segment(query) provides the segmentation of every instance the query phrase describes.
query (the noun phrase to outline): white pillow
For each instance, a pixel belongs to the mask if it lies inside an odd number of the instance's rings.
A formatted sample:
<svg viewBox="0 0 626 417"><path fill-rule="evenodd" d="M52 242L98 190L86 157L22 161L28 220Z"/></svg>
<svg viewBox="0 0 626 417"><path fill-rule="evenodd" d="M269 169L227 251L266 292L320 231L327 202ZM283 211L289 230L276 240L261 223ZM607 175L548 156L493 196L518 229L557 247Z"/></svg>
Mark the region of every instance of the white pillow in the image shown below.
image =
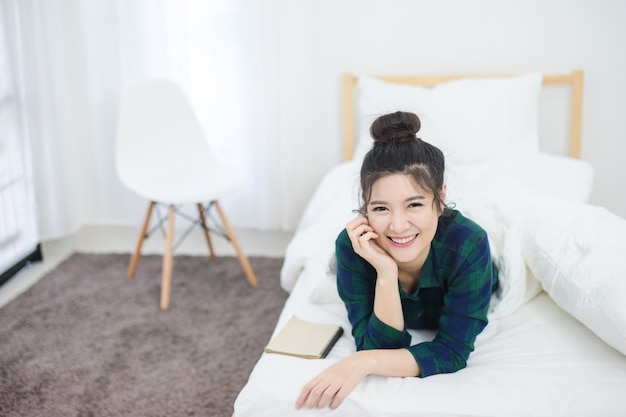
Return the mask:
<svg viewBox="0 0 626 417"><path fill-rule="evenodd" d="M366 76L359 76L356 92L357 108L357 141L353 158L360 161L373 144L368 129L378 116L400 110L415 112L420 118L422 125L418 137L439 147L450 161L463 162L483 162L507 152L521 153L538 152L538 102L542 81L542 73L531 73L518 76L486 78L467 78L441 83L433 87L428 87L397 84Z"/></svg>
<svg viewBox="0 0 626 417"><path fill-rule="evenodd" d="M560 198L581 203L588 203L591 197L593 187L594 173L593 167L589 162L569 157L539 153L536 158L536 164L528 163L525 167L521 168L524 172L522 173L528 186L531 191L540 195L556 198Z"/></svg>
<svg viewBox="0 0 626 417"><path fill-rule="evenodd" d="M535 207L528 206L524 211L524 256L529 267L544 289L559 306L576 318L607 343L626 355L626 309L623 304L626 293L626 264L623 259L626 254L626 220L601 207L584 204L573 204L557 200L543 199L536 202Z"/></svg>
<svg viewBox="0 0 626 417"><path fill-rule="evenodd" d="M447 203L461 204L467 198L475 199L478 195L488 200L498 200L501 194L514 195L531 194L583 203L589 202L593 186L594 170L589 162L563 156L551 155L540 152L536 154L515 157L507 155L496 158L490 161L478 164L447 164L446 170L447 196Z"/></svg>

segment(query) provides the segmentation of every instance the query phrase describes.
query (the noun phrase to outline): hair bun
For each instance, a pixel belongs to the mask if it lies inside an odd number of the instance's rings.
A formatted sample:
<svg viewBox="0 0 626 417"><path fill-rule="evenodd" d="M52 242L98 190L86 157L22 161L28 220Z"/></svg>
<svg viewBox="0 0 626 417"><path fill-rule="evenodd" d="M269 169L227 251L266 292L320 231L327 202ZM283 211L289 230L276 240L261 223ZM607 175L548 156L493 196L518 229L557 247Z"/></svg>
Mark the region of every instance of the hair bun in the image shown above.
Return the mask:
<svg viewBox="0 0 626 417"><path fill-rule="evenodd" d="M415 113L398 111L397 112L381 116L376 119L371 126L370 133L376 143L389 142L416 140L416 135L421 126L420 120Z"/></svg>

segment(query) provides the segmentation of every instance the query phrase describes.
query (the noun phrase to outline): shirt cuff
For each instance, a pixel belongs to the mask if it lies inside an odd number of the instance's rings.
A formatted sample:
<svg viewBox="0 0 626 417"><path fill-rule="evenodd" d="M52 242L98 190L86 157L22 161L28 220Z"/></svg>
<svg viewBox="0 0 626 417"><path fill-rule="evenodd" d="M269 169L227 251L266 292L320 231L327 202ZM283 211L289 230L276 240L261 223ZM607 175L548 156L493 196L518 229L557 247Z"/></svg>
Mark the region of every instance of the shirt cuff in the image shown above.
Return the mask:
<svg viewBox="0 0 626 417"><path fill-rule="evenodd" d="M406 330L400 331L386 324L379 319L376 314L372 314L370 318L366 339L368 341L364 347L366 349L384 349L405 348L409 346L411 341L411 335Z"/></svg>
<svg viewBox="0 0 626 417"><path fill-rule="evenodd" d="M417 363L420 370L419 377L426 377L437 373L437 367L435 358L430 350L425 347L419 344L412 346L408 349L413 356Z"/></svg>

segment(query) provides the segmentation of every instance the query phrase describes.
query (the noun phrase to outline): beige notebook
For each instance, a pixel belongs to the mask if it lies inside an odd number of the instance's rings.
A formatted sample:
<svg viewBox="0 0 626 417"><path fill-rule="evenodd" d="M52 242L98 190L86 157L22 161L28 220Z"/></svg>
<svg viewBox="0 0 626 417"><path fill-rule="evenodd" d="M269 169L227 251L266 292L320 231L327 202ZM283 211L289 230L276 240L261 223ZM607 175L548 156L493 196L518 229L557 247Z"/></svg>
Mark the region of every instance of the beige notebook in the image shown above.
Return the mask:
<svg viewBox="0 0 626 417"><path fill-rule="evenodd" d="M343 329L337 325L332 325L315 323L303 320L293 315L286 324L269 343L265 348L265 352L270 353L276 353L310 359L314 359L325 358L339 338L343 334Z"/></svg>

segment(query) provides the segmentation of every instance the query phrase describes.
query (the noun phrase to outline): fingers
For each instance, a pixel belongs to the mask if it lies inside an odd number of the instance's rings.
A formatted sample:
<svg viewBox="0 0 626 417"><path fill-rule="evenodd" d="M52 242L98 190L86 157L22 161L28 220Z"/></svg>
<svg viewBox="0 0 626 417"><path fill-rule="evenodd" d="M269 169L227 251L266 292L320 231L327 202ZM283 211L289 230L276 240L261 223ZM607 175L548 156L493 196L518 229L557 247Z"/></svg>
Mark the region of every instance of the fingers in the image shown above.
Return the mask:
<svg viewBox="0 0 626 417"><path fill-rule="evenodd" d="M344 398L337 396L341 389L341 385L330 384L320 381L315 384L310 383L305 386L302 391L296 402L296 410L305 407L310 409L315 408L321 409L327 406L331 408L337 408L343 399Z"/></svg>
<svg viewBox="0 0 626 417"><path fill-rule="evenodd" d="M295 408L300 409L304 407L309 408L320 408L328 407L332 409L337 408L356 386L362 378L366 375L363 371L363 366L360 366L359 358L363 356L351 355L336 363L320 374L304 386L296 402Z"/></svg>
<svg viewBox="0 0 626 417"><path fill-rule="evenodd" d="M340 389L335 393L333 401L329 404L329 408L332 409L336 409L342 402L348 394L350 392L344 387Z"/></svg>
<svg viewBox="0 0 626 417"><path fill-rule="evenodd" d="M369 227L369 222L368 218L362 215L358 216L347 223L346 228L349 234L351 234L358 228L364 225L371 229L371 227Z"/></svg>
<svg viewBox="0 0 626 417"><path fill-rule="evenodd" d="M379 236L374 232L374 229L370 226L367 218L363 216L359 216L349 222L346 226L346 230L353 244L353 245L361 243L362 244L370 240L375 239Z"/></svg>
<svg viewBox="0 0 626 417"><path fill-rule="evenodd" d="M316 407L321 409L327 406L333 398L338 388L334 387L331 385L325 387L317 385L311 392L307 401L306 400L306 405L308 408L312 408Z"/></svg>
<svg viewBox="0 0 626 417"><path fill-rule="evenodd" d="M300 395L299 396L296 401L296 409L300 409L305 403L308 399L311 389L318 383L318 379L315 379L306 384L301 391Z"/></svg>

